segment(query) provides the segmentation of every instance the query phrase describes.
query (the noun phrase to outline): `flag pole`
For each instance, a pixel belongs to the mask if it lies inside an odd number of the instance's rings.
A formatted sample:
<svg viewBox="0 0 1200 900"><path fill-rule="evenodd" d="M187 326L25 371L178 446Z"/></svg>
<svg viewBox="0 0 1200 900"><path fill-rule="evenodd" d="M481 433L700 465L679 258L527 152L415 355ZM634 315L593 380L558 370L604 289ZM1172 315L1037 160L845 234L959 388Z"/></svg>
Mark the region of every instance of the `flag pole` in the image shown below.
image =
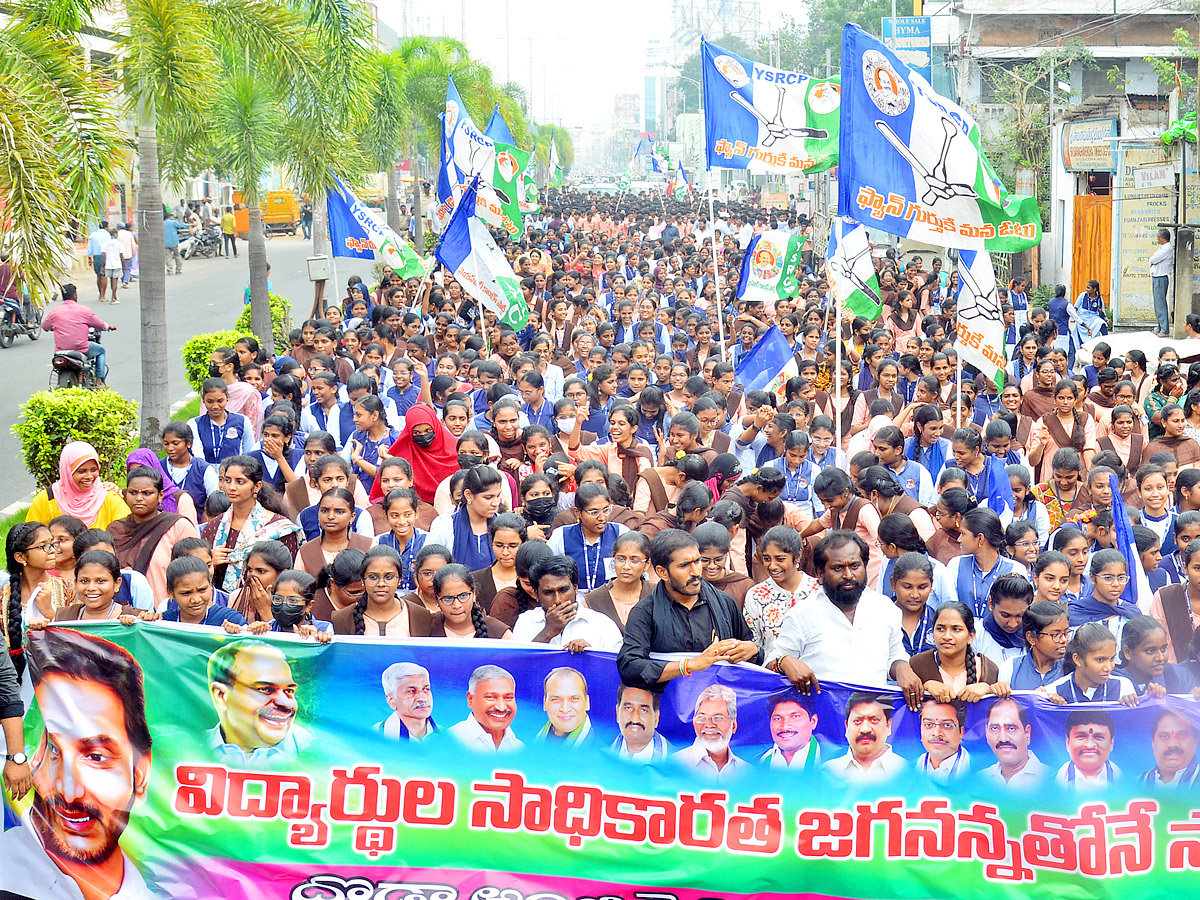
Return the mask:
<svg viewBox="0 0 1200 900"><path fill-rule="evenodd" d="M706 167L706 190L708 195L710 227L713 229L712 249L714 272L714 279L716 286L717 315L719 338L723 359L727 350L723 325L723 298L717 253L717 237L718 233L715 227L715 207L711 185L711 167Z"/></svg>
<svg viewBox="0 0 1200 900"><path fill-rule="evenodd" d="M962 357L961 353L956 353L956 379L954 392L955 398L956 420L956 430L962 428L961 409L958 399L961 395L962 373Z"/></svg>
<svg viewBox="0 0 1200 900"><path fill-rule="evenodd" d="M834 462L836 467L837 453L841 450L842 430L842 417L840 405L841 396L840 379L842 356L841 324L842 320L842 304L840 292L835 289L835 329L834 333L835 349L835 369L833 375L833 385L835 393L834 409L835 443L835 455Z"/></svg>

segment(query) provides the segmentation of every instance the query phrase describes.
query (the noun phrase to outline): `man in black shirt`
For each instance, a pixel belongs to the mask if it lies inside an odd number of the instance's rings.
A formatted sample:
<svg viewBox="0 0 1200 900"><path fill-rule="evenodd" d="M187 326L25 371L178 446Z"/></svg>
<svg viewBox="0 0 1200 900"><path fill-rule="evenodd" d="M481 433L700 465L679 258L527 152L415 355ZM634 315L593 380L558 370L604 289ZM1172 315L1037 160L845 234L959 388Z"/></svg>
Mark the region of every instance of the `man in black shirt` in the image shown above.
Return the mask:
<svg viewBox="0 0 1200 900"><path fill-rule="evenodd" d="M617 665L623 684L659 692L668 680L705 670L718 661L761 663L761 652L753 641L749 627L732 598L702 580L699 547L694 537L679 529L667 529L654 538L651 549L651 563L660 579L659 585L630 612ZM676 661L667 662L651 658L651 653L687 653L696 655Z"/></svg>

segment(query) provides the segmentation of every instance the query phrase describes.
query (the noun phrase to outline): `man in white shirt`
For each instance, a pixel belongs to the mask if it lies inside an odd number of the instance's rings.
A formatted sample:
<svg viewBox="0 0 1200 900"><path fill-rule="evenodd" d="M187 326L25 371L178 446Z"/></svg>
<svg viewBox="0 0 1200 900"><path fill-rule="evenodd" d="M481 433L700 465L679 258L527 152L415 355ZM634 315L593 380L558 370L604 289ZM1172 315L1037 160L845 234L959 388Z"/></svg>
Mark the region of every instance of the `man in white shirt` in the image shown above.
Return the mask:
<svg viewBox="0 0 1200 900"><path fill-rule="evenodd" d="M616 738L609 749L620 758L643 763L659 762L671 753L671 745L657 730L660 719L660 694L622 684L619 688L616 715L620 736Z"/></svg>
<svg viewBox="0 0 1200 900"><path fill-rule="evenodd" d="M1013 698L995 701L989 709L985 729L987 743L996 757L997 762L980 773L982 777L1015 790L1027 790L1039 787L1050 770L1030 751L1031 729L1025 709Z"/></svg>
<svg viewBox="0 0 1200 900"><path fill-rule="evenodd" d="M8 829L0 838L0 896L35 900L80 900L84 897L111 900L149 900L151 896L139 871L119 845L135 803L144 800L151 772L151 737L146 722L142 668L124 649L91 634L52 629L30 639L31 674L44 728L34 757L32 806L22 815L20 826Z"/></svg>
<svg viewBox="0 0 1200 900"><path fill-rule="evenodd" d="M678 752L673 757L682 764L698 771L718 782L727 781L751 769L750 765L731 750L730 742L737 729L737 698L735 692L727 685L713 684L703 690L697 698L693 720L696 739L692 746Z"/></svg>
<svg viewBox="0 0 1200 900"><path fill-rule="evenodd" d="M1056 781L1070 790L1093 791L1105 789L1121 778L1121 770L1108 760L1115 742L1115 722L1111 714L1103 710L1081 708L1070 712L1066 722L1066 747L1070 760L1058 770Z"/></svg>
<svg viewBox="0 0 1200 900"><path fill-rule="evenodd" d="M1200 775L1200 766L1196 761L1197 741L1197 730L1186 717L1167 708L1158 714L1153 724L1151 741L1156 764L1139 778L1142 784L1155 788L1171 790L1194 790Z"/></svg>
<svg viewBox="0 0 1200 900"><path fill-rule="evenodd" d="M1156 337L1169 337L1169 310L1167 295L1169 279L1173 272L1175 250L1171 238L1170 232L1166 229L1159 229L1157 236L1158 246L1149 258L1149 265L1152 284L1152 291L1157 330Z"/></svg>
<svg viewBox="0 0 1200 900"><path fill-rule="evenodd" d="M766 666L788 678L804 696L819 690L821 680L880 686L890 679L899 685L911 710L918 710L924 693L923 682L911 669L904 649L899 608L882 594L866 588L869 550L865 541L852 531L836 530L828 532L814 549L814 562L821 579L821 589L810 602L796 603L784 617Z"/></svg>
<svg viewBox="0 0 1200 900"><path fill-rule="evenodd" d="M819 745L811 736L818 722L817 716L806 709L799 696L789 693L783 693L772 698L769 715L769 724L773 746L759 757L759 764L772 769L812 770L821 765L821 753Z"/></svg>
<svg viewBox="0 0 1200 900"><path fill-rule="evenodd" d="M960 700L945 702L930 700L923 704L920 715L920 726L921 740L926 752L919 757L916 766L917 770L939 784L960 780L970 773L970 757L968 751L962 747L967 711L965 703Z"/></svg>
<svg viewBox="0 0 1200 900"><path fill-rule="evenodd" d="M396 740L422 741L439 730L432 719L433 700L428 670L414 663L401 662L392 664L382 673L382 684L387 705L394 711L389 717L376 725L376 729L383 732L384 736Z"/></svg>
<svg viewBox="0 0 1200 900"><path fill-rule="evenodd" d="M530 578L540 605L519 615L513 629L514 640L546 644L580 654L586 649L601 650L616 653L621 649L623 638L615 622L604 614L590 609L578 595L578 567L571 557L556 554L539 561L531 571Z"/></svg>
<svg viewBox="0 0 1200 900"><path fill-rule="evenodd" d="M846 708L845 733L849 748L846 754L823 765L825 772L841 780L859 783L875 783L889 780L907 770L907 763L894 752L889 743L892 709L888 700L873 692L854 692L848 699Z"/></svg>
<svg viewBox="0 0 1200 900"><path fill-rule="evenodd" d="M511 731L510 726L517 712L517 702L515 694L515 678L506 670L496 665L483 665L474 670L469 679L467 702L472 713L463 721L449 728L447 732L474 751L499 753L520 750L524 745Z"/></svg>

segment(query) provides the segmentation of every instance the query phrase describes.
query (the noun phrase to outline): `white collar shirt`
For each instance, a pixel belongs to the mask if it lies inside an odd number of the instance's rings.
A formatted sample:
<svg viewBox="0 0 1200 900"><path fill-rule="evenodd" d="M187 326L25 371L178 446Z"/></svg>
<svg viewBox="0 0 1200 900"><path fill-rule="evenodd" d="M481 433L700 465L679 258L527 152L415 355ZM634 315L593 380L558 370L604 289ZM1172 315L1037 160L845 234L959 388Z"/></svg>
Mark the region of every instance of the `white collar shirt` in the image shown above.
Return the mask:
<svg viewBox="0 0 1200 900"><path fill-rule="evenodd" d="M830 601L822 588L806 601L797 603L785 614L766 664L787 654L806 663L820 681L833 681L857 684L882 685L888 681L893 662L909 659L904 647L900 612L897 606L877 591L868 588L863 591L852 621Z"/></svg>
<svg viewBox="0 0 1200 900"><path fill-rule="evenodd" d="M484 729L475 718L473 714L464 720L450 727L447 732L460 741L470 749L479 752L507 753L521 749L524 745L514 734L511 728L506 729L500 744L496 745L491 734Z"/></svg>

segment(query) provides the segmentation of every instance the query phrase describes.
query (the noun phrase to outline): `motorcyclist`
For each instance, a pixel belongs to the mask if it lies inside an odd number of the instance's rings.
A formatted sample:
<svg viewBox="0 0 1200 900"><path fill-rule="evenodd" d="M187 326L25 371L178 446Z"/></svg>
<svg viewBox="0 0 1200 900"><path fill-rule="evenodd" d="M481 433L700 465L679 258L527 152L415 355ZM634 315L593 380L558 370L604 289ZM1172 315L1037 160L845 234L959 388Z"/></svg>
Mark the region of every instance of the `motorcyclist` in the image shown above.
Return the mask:
<svg viewBox="0 0 1200 900"><path fill-rule="evenodd" d="M94 328L100 331L116 331L115 326L105 323L88 308L78 304L75 284L64 284L62 288L62 302L45 315L42 324L44 330L54 332L55 352L72 351L83 352L94 364L99 386L105 386L107 370L105 349L100 343L89 341L89 329Z"/></svg>
<svg viewBox="0 0 1200 900"><path fill-rule="evenodd" d="M11 267L8 253L0 253L0 304L15 310L17 323L24 324L24 317L21 307L18 281Z"/></svg>

